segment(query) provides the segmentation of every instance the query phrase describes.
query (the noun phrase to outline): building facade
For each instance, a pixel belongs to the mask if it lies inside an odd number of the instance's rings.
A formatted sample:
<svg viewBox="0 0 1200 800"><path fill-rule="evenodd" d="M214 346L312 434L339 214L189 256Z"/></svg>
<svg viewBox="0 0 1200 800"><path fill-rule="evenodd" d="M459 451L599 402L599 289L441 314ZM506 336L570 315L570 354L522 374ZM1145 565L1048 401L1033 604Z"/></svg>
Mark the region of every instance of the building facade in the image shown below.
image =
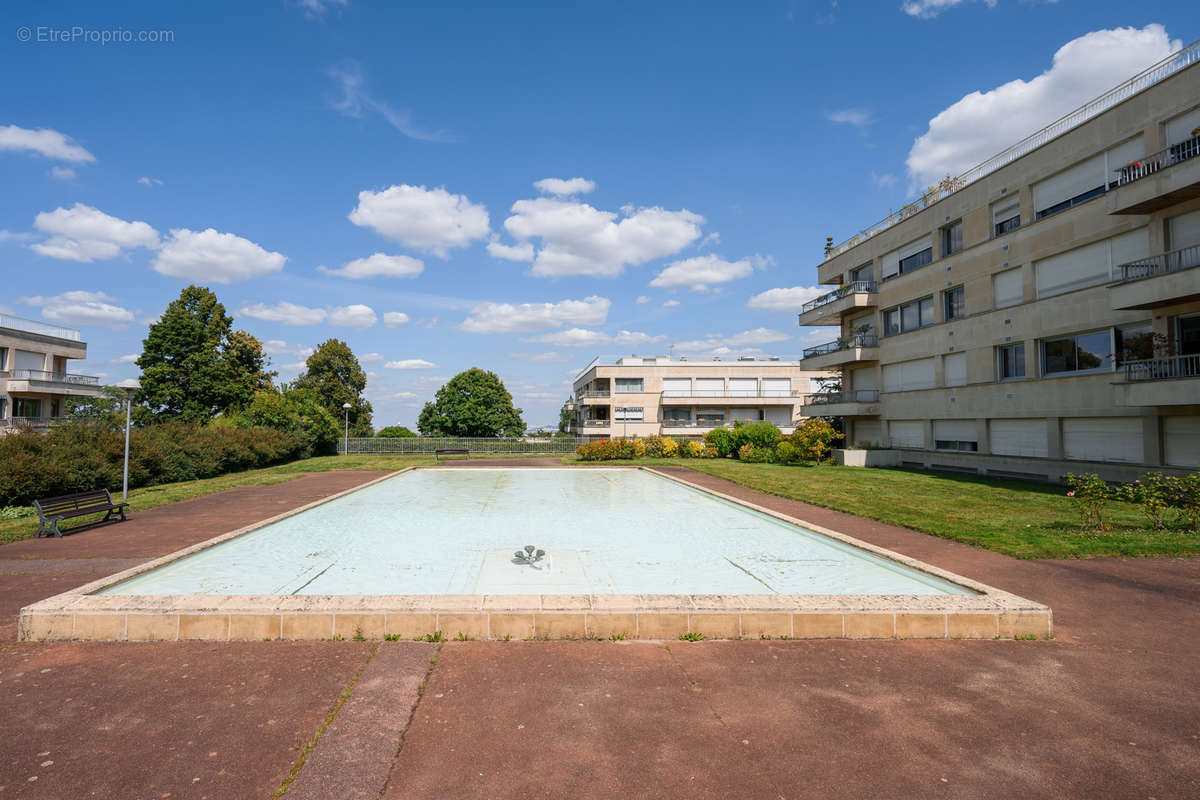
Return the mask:
<svg viewBox="0 0 1200 800"><path fill-rule="evenodd" d="M804 397L818 389L817 380L834 376L829 370L807 368L792 360L742 358L734 361L691 361L681 358L631 356L604 363L596 359L577 376L573 384L574 396L568 405L575 413L574 433L595 438L614 438L665 435L682 438L698 438L715 428L731 425L735 420L772 422L789 434L801 420L798 413Z"/></svg>
<svg viewBox="0 0 1200 800"><path fill-rule="evenodd" d="M1130 479L1150 469L1170 471L1200 468L1200 46L1196 44L989 161L932 197L907 208L827 252L818 280L837 288L807 305L798 317L801 325L840 325L838 340L805 351L803 368L840 370L842 391L811 397L802 413L844 417L849 442L900 448L905 465L1058 481L1066 472L1098 472L1109 480Z"/></svg>
<svg viewBox="0 0 1200 800"><path fill-rule="evenodd" d="M64 417L67 398L74 396L97 397L103 390L97 377L68 372L68 361L86 358L87 344L81 340L80 331L0 314L0 433L20 427L45 427Z"/></svg>

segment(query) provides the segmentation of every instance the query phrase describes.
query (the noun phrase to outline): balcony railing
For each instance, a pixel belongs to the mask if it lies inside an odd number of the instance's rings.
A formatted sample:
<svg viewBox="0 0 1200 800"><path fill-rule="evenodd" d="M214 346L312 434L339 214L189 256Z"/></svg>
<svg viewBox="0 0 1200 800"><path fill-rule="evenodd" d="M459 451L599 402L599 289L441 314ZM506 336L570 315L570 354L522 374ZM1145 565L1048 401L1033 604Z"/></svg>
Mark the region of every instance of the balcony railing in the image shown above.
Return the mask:
<svg viewBox="0 0 1200 800"><path fill-rule="evenodd" d="M24 369L17 369L12 371L12 378L18 380L35 380L49 382L83 385L99 385L99 377L68 373L57 373L48 371Z"/></svg>
<svg viewBox="0 0 1200 800"><path fill-rule="evenodd" d="M852 281L813 300L803 304L800 315L833 302L846 296L857 293L873 293L877 291L877 284L873 281Z"/></svg>
<svg viewBox="0 0 1200 800"><path fill-rule="evenodd" d="M576 399L595 398L609 398L612 393L608 390L587 390L578 392L576 394Z"/></svg>
<svg viewBox="0 0 1200 800"><path fill-rule="evenodd" d="M1173 356L1126 362L1122 365L1126 381L1135 382L1166 380L1182 378L1200 378L1200 354L1189 355Z"/></svg>
<svg viewBox="0 0 1200 800"><path fill-rule="evenodd" d="M719 390L666 390L660 393L663 398L776 398L797 397L802 395L800 391L784 390L732 390L723 389Z"/></svg>
<svg viewBox="0 0 1200 800"><path fill-rule="evenodd" d="M1200 60L1200 39L1107 92L973 168L946 182L949 189L945 191L932 191L837 245L825 250L826 261L846 251L990 173L1003 167L1105 111Z"/></svg>
<svg viewBox="0 0 1200 800"><path fill-rule="evenodd" d="M610 420L588 419L583 421L583 425L585 428L608 427L610 426Z"/></svg>
<svg viewBox="0 0 1200 800"><path fill-rule="evenodd" d="M62 423L66 419L62 417L51 417L47 416L41 417L15 416L10 418L0 419L0 427L29 427L40 428Z"/></svg>
<svg viewBox="0 0 1200 800"><path fill-rule="evenodd" d="M1133 262L1119 265L1120 282L1133 282L1173 272L1180 271L1200 266L1200 246L1193 246L1153 256Z"/></svg>
<svg viewBox="0 0 1200 800"><path fill-rule="evenodd" d="M1132 162L1115 170L1118 176L1117 185L1122 186L1169 167L1200 155L1200 136L1193 137L1169 146L1159 151Z"/></svg>
<svg viewBox="0 0 1200 800"><path fill-rule="evenodd" d="M6 314L0 314L0 328L5 328L76 341L81 341L80 331L69 328L51 325Z"/></svg>
<svg viewBox="0 0 1200 800"><path fill-rule="evenodd" d="M808 395L805 400L805 405L829 405L845 403L870 403L877 402L879 398L879 390L853 390L838 392L827 392Z"/></svg>
<svg viewBox="0 0 1200 800"><path fill-rule="evenodd" d="M878 337L873 334L858 334L848 337L844 337L837 340L805 349L802 355L805 359L853 348L878 347Z"/></svg>

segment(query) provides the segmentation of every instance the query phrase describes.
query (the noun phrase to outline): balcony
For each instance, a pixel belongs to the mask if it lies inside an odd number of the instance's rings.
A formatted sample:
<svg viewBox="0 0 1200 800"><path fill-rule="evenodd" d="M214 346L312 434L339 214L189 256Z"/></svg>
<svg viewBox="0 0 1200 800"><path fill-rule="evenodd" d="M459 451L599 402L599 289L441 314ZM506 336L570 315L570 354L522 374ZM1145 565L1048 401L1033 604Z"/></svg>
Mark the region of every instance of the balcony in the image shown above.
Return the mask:
<svg viewBox="0 0 1200 800"><path fill-rule="evenodd" d="M1157 255L1135 262L1120 265L1117 269L1120 282L1112 286L1110 294L1113 310L1149 309L1183 302L1200 297L1200 270L1194 269L1200 266L1200 245Z"/></svg>
<svg viewBox="0 0 1200 800"><path fill-rule="evenodd" d="M101 392L99 377L67 373L59 373L39 370L17 369L9 373L0 373L0 377L7 377L7 391L11 393L29 393L60 394L84 396L99 396Z"/></svg>
<svg viewBox="0 0 1200 800"><path fill-rule="evenodd" d="M1200 148L1200 136L1194 136L1117 169L1116 189L1111 192L1108 207L1110 214L1149 214L1196 197L1200 197Z"/></svg>
<svg viewBox="0 0 1200 800"><path fill-rule="evenodd" d="M877 302L877 284L873 281L855 281L846 284L805 304L798 316L798 325L803 326L818 326L838 324L844 314L874 307Z"/></svg>
<svg viewBox="0 0 1200 800"><path fill-rule="evenodd" d="M802 414L809 417L816 416L843 417L850 416L877 416L880 412L878 390L853 390L842 392L830 392L807 395L803 403Z"/></svg>
<svg viewBox="0 0 1200 800"><path fill-rule="evenodd" d="M50 325L36 321L5 314L0 314L0 328L3 328L77 342L81 342L81 335L79 330L63 327Z"/></svg>
<svg viewBox="0 0 1200 800"><path fill-rule="evenodd" d="M1121 367L1125 382L1114 385L1116 405L1133 407L1189 405L1200 405L1200 353L1127 362Z"/></svg>
<svg viewBox="0 0 1200 800"><path fill-rule="evenodd" d="M861 362L878 361L878 337L873 334L856 334L817 346L805 349L803 356L803 364L805 368L824 369L849 365Z"/></svg>
<svg viewBox="0 0 1200 800"><path fill-rule="evenodd" d="M64 422L66 418L62 417L50 417L15 417L0 419L0 429L6 429L13 430L21 428L44 429Z"/></svg>
<svg viewBox="0 0 1200 800"><path fill-rule="evenodd" d="M585 419L583 422L583 429L606 429L610 427L610 420L604 419Z"/></svg>
<svg viewBox="0 0 1200 800"><path fill-rule="evenodd" d="M783 390L667 390L660 393L660 405L694 405L704 403L708 401L733 399L740 400L752 400L757 403L793 405L803 394L797 391Z"/></svg>

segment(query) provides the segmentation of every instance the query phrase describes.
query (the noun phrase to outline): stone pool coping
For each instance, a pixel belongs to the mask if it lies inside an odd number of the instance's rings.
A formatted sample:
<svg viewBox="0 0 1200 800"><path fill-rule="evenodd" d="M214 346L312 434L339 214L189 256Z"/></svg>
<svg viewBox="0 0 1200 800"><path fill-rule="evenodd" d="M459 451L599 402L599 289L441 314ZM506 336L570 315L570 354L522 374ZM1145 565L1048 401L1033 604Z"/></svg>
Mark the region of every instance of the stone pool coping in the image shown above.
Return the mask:
<svg viewBox="0 0 1200 800"><path fill-rule="evenodd" d="M445 638L501 639L621 638L674 639L687 634L702 634L706 638L979 638L1046 637L1052 634L1052 612L1048 607L827 528L745 501L650 467L633 466L614 469L640 469L704 493L799 526L973 590L978 595L289 595L94 595L98 591L166 564L410 471L438 467L408 467L29 605L20 611L20 640L106 640L110 641L423 638L440 632Z"/></svg>

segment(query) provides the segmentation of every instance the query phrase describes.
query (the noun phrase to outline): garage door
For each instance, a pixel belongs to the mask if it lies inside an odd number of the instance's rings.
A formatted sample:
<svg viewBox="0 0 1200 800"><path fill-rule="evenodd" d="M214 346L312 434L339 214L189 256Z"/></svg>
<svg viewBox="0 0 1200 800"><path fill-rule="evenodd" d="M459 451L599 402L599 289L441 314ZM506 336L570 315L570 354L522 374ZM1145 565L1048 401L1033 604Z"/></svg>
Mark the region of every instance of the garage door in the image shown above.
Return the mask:
<svg viewBox="0 0 1200 800"><path fill-rule="evenodd" d="M1044 458L1048 456L1047 437L1047 422L1043 419L994 419L989 422L989 441L991 453L997 455L1036 457Z"/></svg>
<svg viewBox="0 0 1200 800"><path fill-rule="evenodd" d="M914 421L889 421L889 435L891 446L895 448L920 449L925 449L924 434L924 421L918 420Z"/></svg>
<svg viewBox="0 0 1200 800"><path fill-rule="evenodd" d="M1162 422L1165 450L1165 464L1179 467L1196 468L1200 467L1200 417L1165 417Z"/></svg>
<svg viewBox="0 0 1200 800"><path fill-rule="evenodd" d="M1126 462L1139 463L1143 460L1142 423L1141 418L1112 418L1072 418L1063 420L1063 445L1065 458L1071 460L1083 460L1109 462Z"/></svg>

